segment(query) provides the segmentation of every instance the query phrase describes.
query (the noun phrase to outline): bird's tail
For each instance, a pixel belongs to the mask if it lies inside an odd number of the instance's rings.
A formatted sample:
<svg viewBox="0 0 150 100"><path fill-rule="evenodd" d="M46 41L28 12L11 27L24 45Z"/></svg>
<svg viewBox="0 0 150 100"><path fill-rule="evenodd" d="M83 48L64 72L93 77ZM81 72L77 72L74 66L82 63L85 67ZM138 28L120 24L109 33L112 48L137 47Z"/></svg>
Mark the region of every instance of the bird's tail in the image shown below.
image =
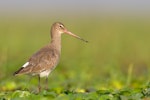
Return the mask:
<svg viewBox="0 0 150 100"><path fill-rule="evenodd" d="M13 73L13 76L15 76L23 74L29 74L30 72L29 68L30 70L30 68L25 67L27 68L21 67L20 69Z"/></svg>
<svg viewBox="0 0 150 100"><path fill-rule="evenodd" d="M16 76L20 74L20 72L23 68L22 66L20 69L13 73L13 76Z"/></svg>

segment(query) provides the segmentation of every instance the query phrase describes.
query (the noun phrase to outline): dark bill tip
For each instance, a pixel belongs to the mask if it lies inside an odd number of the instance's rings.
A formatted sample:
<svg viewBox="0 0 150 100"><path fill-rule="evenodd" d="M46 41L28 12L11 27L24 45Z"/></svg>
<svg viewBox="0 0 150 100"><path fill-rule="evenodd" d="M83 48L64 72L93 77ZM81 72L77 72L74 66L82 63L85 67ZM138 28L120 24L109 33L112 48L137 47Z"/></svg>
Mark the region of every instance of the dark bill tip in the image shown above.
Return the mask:
<svg viewBox="0 0 150 100"><path fill-rule="evenodd" d="M69 31L66 31L65 33L70 35L83 41L87 43L89 42L86 40L85 40L77 35L74 34Z"/></svg>

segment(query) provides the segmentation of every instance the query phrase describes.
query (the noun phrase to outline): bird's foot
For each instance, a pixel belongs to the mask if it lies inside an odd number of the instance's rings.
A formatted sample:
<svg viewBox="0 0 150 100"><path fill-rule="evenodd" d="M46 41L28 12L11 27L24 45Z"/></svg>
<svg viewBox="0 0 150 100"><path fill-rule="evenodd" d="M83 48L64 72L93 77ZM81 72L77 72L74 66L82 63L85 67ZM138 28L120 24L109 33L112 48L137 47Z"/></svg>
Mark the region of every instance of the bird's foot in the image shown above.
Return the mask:
<svg viewBox="0 0 150 100"><path fill-rule="evenodd" d="M41 91L41 87L39 85L38 89L38 93L42 92Z"/></svg>
<svg viewBox="0 0 150 100"><path fill-rule="evenodd" d="M47 85L45 88L46 92L47 91L49 90Z"/></svg>

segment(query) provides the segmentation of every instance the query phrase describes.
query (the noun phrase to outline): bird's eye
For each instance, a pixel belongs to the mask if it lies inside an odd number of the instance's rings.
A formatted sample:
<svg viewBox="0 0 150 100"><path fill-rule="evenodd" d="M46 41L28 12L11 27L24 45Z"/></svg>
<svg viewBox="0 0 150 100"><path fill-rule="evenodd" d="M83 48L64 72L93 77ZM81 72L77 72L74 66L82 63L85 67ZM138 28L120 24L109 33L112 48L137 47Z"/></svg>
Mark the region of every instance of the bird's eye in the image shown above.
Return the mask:
<svg viewBox="0 0 150 100"><path fill-rule="evenodd" d="M63 25L58 26L61 28L63 28Z"/></svg>

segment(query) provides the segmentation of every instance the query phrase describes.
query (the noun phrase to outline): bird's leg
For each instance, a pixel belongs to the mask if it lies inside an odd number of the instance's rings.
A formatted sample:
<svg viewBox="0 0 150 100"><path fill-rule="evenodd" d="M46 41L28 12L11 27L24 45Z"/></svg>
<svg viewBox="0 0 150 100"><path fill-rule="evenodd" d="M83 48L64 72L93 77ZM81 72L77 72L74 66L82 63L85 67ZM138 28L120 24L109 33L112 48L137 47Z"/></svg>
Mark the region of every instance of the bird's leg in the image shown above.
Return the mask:
<svg viewBox="0 0 150 100"><path fill-rule="evenodd" d="M39 80L38 85L38 91L40 92L41 91L40 80L40 75L38 75L38 82Z"/></svg>
<svg viewBox="0 0 150 100"><path fill-rule="evenodd" d="M45 82L45 89L48 90L48 77L47 75Z"/></svg>

